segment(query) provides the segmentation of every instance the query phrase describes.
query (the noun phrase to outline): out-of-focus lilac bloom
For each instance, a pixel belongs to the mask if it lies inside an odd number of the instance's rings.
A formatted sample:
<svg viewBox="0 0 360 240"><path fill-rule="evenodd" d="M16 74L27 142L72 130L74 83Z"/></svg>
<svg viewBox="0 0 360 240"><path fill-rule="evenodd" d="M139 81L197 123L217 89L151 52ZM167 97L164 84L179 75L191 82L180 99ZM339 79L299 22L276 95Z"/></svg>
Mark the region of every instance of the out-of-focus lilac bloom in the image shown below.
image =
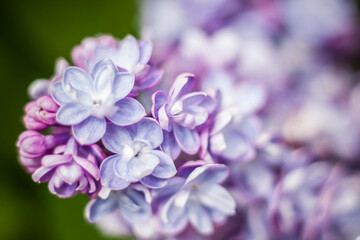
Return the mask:
<svg viewBox="0 0 360 240"><path fill-rule="evenodd" d="M235 213L235 202L227 190L219 184L227 178L228 174L228 169L225 165L217 164L208 164L196 168L190 173L186 179L180 177L176 177L170 180L168 185L161 189L155 191L155 196L162 196L170 195L169 199L165 201L160 209L160 214L164 231L170 234L176 234L183 230L187 226L188 222L202 235L208 235L214 232L213 222L220 223L224 221L226 217ZM175 193L172 197L169 193Z"/></svg>
<svg viewBox="0 0 360 240"><path fill-rule="evenodd" d="M28 92L29 96L33 99L37 99L41 97L42 96L49 95L50 93L50 85L56 82L61 81L64 71L69 65L67 61L63 58L59 58L56 62L55 68L55 72L54 76L52 76L50 80L44 79L38 79L34 81L30 84L28 88Z"/></svg>
<svg viewBox="0 0 360 240"><path fill-rule="evenodd" d="M347 172L343 169L335 169L339 171L330 174L330 178L327 183L322 192L318 197L318 212L322 213L317 215L307 224L306 235L307 239L319 239L319 235L324 239L354 239L359 236L360 208L360 178L358 174Z"/></svg>
<svg viewBox="0 0 360 240"><path fill-rule="evenodd" d="M310 100L310 99L300 107L293 110L292 115L289 116L284 125L283 132L286 139L291 142L311 143L312 149L315 153L323 156L330 152L350 160L359 154L358 142L360 142L359 135L360 129L357 121L351 116L349 111L341 106L337 106L328 102ZM333 121L329 121L330 118Z"/></svg>
<svg viewBox="0 0 360 240"><path fill-rule="evenodd" d="M150 41L146 40L139 42L133 37L129 35L126 38L119 42L111 36L105 35L96 38L88 38L83 40L82 44L76 47L73 51L72 55L75 65L86 70L91 69L97 62L107 58L111 60L118 67L121 72L126 71L135 75L135 83L131 93L133 95L137 95L139 91L144 91L152 88L159 82L162 76L163 72L162 70L158 70L151 64L149 62L152 52L152 44Z"/></svg>
<svg viewBox="0 0 360 240"><path fill-rule="evenodd" d="M40 167L41 167L41 160L43 156L47 153L53 148L66 142L66 141L70 136L66 133L47 135L45 136L35 131L28 131L30 130L24 132L20 135L16 144L18 148L20 161L25 168L28 172L32 173Z"/></svg>
<svg viewBox="0 0 360 240"><path fill-rule="evenodd" d="M32 130L44 130L53 125L57 124L56 119L56 113L59 107L49 94L44 96L40 97L35 101L30 102L25 106L25 110L26 114L23 119L24 124L27 129Z"/></svg>
<svg viewBox="0 0 360 240"><path fill-rule="evenodd" d="M117 210L119 210L122 216L130 225L138 223L143 223L150 219L152 212L151 205L151 197L150 193L148 189L141 185L132 185L123 190L117 191L111 191L109 195L104 199L100 198L94 199L87 204L86 211L86 215L87 219L91 222L98 222L102 220L102 218L112 213Z"/></svg>
<svg viewBox="0 0 360 240"><path fill-rule="evenodd" d="M201 138L202 152L201 154L203 157L208 156L215 156L224 158L228 160L239 161L249 161L255 157L256 140L260 135L262 128L261 122L254 116L236 116L226 111L221 111L214 118L213 124L208 130L203 132Z"/></svg>
<svg viewBox="0 0 360 240"><path fill-rule="evenodd" d="M339 35L347 34L351 29L353 22L354 7L350 3L339 0L307 0L301 1L291 0L287 0L280 6L283 8L284 22L287 26L291 34L315 45L322 44L326 41L331 39ZM299 19L304 19L304 21L299 21Z"/></svg>
<svg viewBox="0 0 360 240"><path fill-rule="evenodd" d="M55 101L61 106L56 115L56 119L60 124L72 126L72 130L75 137L81 144L90 144L99 141L106 131L106 118L117 125L124 126L129 125L139 121L145 116L145 111L141 104L136 100L127 96L133 88L134 82L134 78L132 74L122 72L118 72L111 60L102 60L93 67L90 74L79 68L73 67L67 68L62 82L55 83L53 86L52 95Z"/></svg>
<svg viewBox="0 0 360 240"><path fill-rule="evenodd" d="M216 104L215 100L205 92L191 92L194 81L194 76L190 74L183 74L177 78L169 92L169 97L162 91L156 92L153 96L153 102L152 113L154 117L159 123L162 129L164 129L164 142L162 145L163 150L171 155L174 159L180 154L180 149L189 154L194 154L198 152L200 145L200 140L198 132L195 128L203 124L207 121L209 114L214 111Z"/></svg>
<svg viewBox="0 0 360 240"><path fill-rule="evenodd" d="M67 198L75 195L78 193L86 193L91 197L95 197L100 189L100 173L98 165L103 160L98 158L102 158L105 154L95 154L100 152L98 145L81 146L76 142L75 138L71 137L66 145L62 145L58 146L53 150L53 154L49 154L44 156L41 161L42 166L33 173L32 177L35 182L49 182L48 186L51 193L55 194L61 198Z"/></svg>
<svg viewBox="0 0 360 240"><path fill-rule="evenodd" d="M238 41L239 43L238 34L230 29L224 28L214 33L213 35L209 36L204 32L199 29L188 29L181 40L181 44L179 47L179 54L188 60L194 59L202 61L209 69L214 69L222 68L228 66L236 61L238 56L239 48Z"/></svg>
<svg viewBox="0 0 360 240"><path fill-rule="evenodd" d="M241 5L240 1L226 0L217 0L209 2L201 0L187 1L181 1L177 0L173 1L169 0L164 1L154 0L150 1L147 1L142 4L142 33L152 39L156 45L160 46L156 53L164 57L165 53L164 48L167 49L179 40L185 31L190 28L199 27L206 30L208 32L212 32L221 27L228 21L230 17L237 14ZM171 9L171 13L167 10Z"/></svg>
<svg viewBox="0 0 360 240"><path fill-rule="evenodd" d="M211 70L204 78L201 84L201 88L205 91L210 91L217 90L219 95L218 98L221 100L218 100L219 104L218 108L228 111L236 115L240 114L243 115L249 115L253 114L257 112L265 105L267 96L267 91L264 85L259 83L255 81L246 81L236 82L232 75L223 70Z"/></svg>
<svg viewBox="0 0 360 240"><path fill-rule="evenodd" d="M102 141L106 148L115 154L105 159L100 168L101 174L101 181L104 186L114 190L118 190L126 188L130 183L139 181L144 185L151 188L158 188L163 186L167 183L167 179L176 174L176 169L172 159L165 153L157 149L163 141L163 135L162 130L156 121L150 118L145 118L132 126L120 127L110 123L108 124L107 129Z"/></svg>
<svg viewBox="0 0 360 240"><path fill-rule="evenodd" d="M317 201L320 193L329 176L329 172L331 171L331 165L326 162L317 162L307 166L296 168L284 174L284 176L278 184L273 193L274 195L270 204L270 216L272 232L276 236L288 236L289 238L297 236L303 232L302 226L310 219L318 214Z"/></svg>

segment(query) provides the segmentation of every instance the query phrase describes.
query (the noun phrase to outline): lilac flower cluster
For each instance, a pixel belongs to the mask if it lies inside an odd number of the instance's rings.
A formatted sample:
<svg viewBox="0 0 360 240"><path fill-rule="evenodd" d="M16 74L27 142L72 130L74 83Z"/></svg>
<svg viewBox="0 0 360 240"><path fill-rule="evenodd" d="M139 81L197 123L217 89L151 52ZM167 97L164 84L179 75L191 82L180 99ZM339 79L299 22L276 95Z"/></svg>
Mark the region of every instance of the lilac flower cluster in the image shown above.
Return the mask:
<svg viewBox="0 0 360 240"><path fill-rule="evenodd" d="M20 162L36 182L48 182L49 191L63 199L79 194L87 194L91 199L85 210L87 221L94 223L108 235L128 235L143 239L354 239L360 235L360 163L360 113L357 104L360 100L360 84L355 73L346 67L346 62L356 50L356 19L349 5L340 0L326 0L244 1L222 0L207 2L200 0L150 0L142 3L143 37L154 40L137 40L131 35L119 40L108 34L84 39L71 53L73 66L62 58L57 61L55 74L50 80L38 79L29 86L29 94L33 100L25 106L24 124L26 129L19 137L17 144ZM323 10L307 12L320 5Z"/></svg>

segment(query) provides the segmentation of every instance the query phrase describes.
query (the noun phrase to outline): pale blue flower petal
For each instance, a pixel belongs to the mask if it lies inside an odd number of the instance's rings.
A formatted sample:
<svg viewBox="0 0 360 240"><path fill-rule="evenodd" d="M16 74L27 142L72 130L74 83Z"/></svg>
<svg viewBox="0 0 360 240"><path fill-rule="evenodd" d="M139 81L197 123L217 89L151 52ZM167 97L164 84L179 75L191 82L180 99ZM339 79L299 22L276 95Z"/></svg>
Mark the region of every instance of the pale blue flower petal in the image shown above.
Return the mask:
<svg viewBox="0 0 360 240"><path fill-rule="evenodd" d="M97 222L101 220L101 219L114 211L117 207L117 203L115 199L110 196L106 199L102 199L100 198L91 200L87 205L86 207L85 214L89 222Z"/></svg>
<svg viewBox="0 0 360 240"><path fill-rule="evenodd" d="M115 167L115 171L118 176L123 179L127 181L135 182L146 176L151 174L156 166L159 164L159 159L155 156L151 154L143 154L128 160L124 159L120 157L116 160Z"/></svg>
<svg viewBox="0 0 360 240"><path fill-rule="evenodd" d="M140 50L140 55L139 62L145 64L149 61L152 53L153 45L152 47L152 42L148 40L144 40L139 43Z"/></svg>
<svg viewBox="0 0 360 240"><path fill-rule="evenodd" d="M144 140L148 141L151 145L152 148L155 148L159 146L163 141L163 132L161 128L157 122L154 119L150 118L145 118L136 124L135 131L134 140Z"/></svg>
<svg viewBox="0 0 360 240"><path fill-rule="evenodd" d="M116 65L120 66L120 67L132 72L139 61L140 55L140 51L137 40L133 37L131 36L127 36L121 43L121 44L118 56L119 56L115 61Z"/></svg>
<svg viewBox="0 0 360 240"><path fill-rule="evenodd" d="M81 122L90 116L90 114L88 110L84 107L74 102L70 102L66 104L60 107L61 108L57 111L56 118L57 122L64 125L72 125L77 124Z"/></svg>
<svg viewBox="0 0 360 240"><path fill-rule="evenodd" d="M189 154L196 154L198 151L200 147L200 138L198 134L195 129L190 129L174 124L173 126L175 138L176 138L177 142L180 146L183 151Z"/></svg>
<svg viewBox="0 0 360 240"><path fill-rule="evenodd" d="M114 153L120 153L125 146L131 144L132 140L132 136L131 129L127 127L120 127L115 125L111 123L107 123L107 126L105 134L102 139L102 141L105 147L109 150Z"/></svg>
<svg viewBox="0 0 360 240"><path fill-rule="evenodd" d="M60 105L64 105L72 100L68 97L68 96L63 89L62 83L60 82L58 82L54 84L50 87L51 89L51 94L55 102Z"/></svg>
<svg viewBox="0 0 360 240"><path fill-rule="evenodd" d="M124 98L130 93L134 86L134 84L135 78L133 74L131 74L124 72L120 72L115 74L115 78L113 86L113 92L115 100L116 101L118 101Z"/></svg>
<svg viewBox="0 0 360 240"><path fill-rule="evenodd" d="M117 175L116 175L114 166L117 161L121 160L120 156L118 155L114 155L105 159L102 163L100 167L101 183L105 186L113 190L120 190L125 188L129 186L130 182L126 181L122 179Z"/></svg>
<svg viewBox="0 0 360 240"><path fill-rule="evenodd" d="M82 69L75 67L70 67L65 70L62 83L63 84L63 88L67 95L71 97L74 93L75 92L79 90L82 91L89 93L93 92L93 80L89 74L85 71Z"/></svg>
<svg viewBox="0 0 360 240"><path fill-rule="evenodd" d="M170 156L163 152L158 150L153 150L149 153L153 154L159 158L160 162L158 166L156 166L156 167L152 173L153 176L160 178L168 178L173 177L176 173L176 168L173 161Z"/></svg>
<svg viewBox="0 0 360 240"><path fill-rule="evenodd" d="M141 120L146 114L144 107L136 100L132 98L128 97L126 97L115 104L118 109L115 113L111 115L106 115L109 120L117 125L121 126L125 126L133 124Z"/></svg>
<svg viewBox="0 0 360 240"><path fill-rule="evenodd" d="M148 175L148 176L143 177L140 181L143 185L149 188L154 188L154 189L158 188L162 188L163 187L167 184L168 180L166 179L158 178L152 175Z"/></svg>
<svg viewBox="0 0 360 240"><path fill-rule="evenodd" d="M88 145L94 143L98 141L102 138L105 133L106 129L106 123L105 118L90 117L78 124L72 126L74 136L79 143L83 145L84 144Z"/></svg>

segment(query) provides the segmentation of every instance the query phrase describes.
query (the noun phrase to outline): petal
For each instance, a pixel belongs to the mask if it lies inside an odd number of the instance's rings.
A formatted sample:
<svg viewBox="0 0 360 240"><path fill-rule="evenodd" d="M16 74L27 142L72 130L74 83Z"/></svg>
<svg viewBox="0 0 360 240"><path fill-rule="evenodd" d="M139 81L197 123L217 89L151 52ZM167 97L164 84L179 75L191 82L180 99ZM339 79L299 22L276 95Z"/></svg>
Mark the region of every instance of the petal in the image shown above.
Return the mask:
<svg viewBox="0 0 360 240"><path fill-rule="evenodd" d="M169 199L171 197L177 192L178 192L185 182L185 179L181 177L173 177L168 180L166 185L163 187L159 189L153 189L152 191L152 195L154 199L153 204L154 202L154 206L162 205L162 203Z"/></svg>
<svg viewBox="0 0 360 240"><path fill-rule="evenodd" d="M168 178L172 177L177 173L176 168L173 161L170 157L170 156L163 152L158 150L153 150L149 153L153 154L159 158L160 162L156 167L152 173L153 176L160 178Z"/></svg>
<svg viewBox="0 0 360 240"><path fill-rule="evenodd" d="M152 212L150 204L146 200L144 193L131 188L125 191L118 194L118 198L117 198L120 208L121 212L125 219L131 223L143 223L147 221L151 216Z"/></svg>
<svg viewBox="0 0 360 240"><path fill-rule="evenodd" d="M73 102L70 102L66 104L60 107L61 108L57 111L56 118L57 122L64 125L72 125L77 124L81 122L90 116L90 113L83 107Z"/></svg>
<svg viewBox="0 0 360 240"><path fill-rule="evenodd" d="M134 37L130 36L127 36L121 43L120 50L119 48L118 58L117 58L115 63L122 68L126 69L131 73L139 61L140 55L140 51L139 46L137 41Z"/></svg>
<svg viewBox="0 0 360 240"><path fill-rule="evenodd" d="M203 184L199 189L197 193L197 196L200 201L206 206L211 209L215 209L215 210L225 214L227 215L231 215L235 214L236 203L235 202L233 198L230 194L225 188L218 184Z"/></svg>
<svg viewBox="0 0 360 240"><path fill-rule="evenodd" d="M95 88L94 90L96 95L96 99L105 102L106 100L110 95L113 91L113 87L115 76L115 72L114 67L110 59L108 63L103 65L102 67L97 69L94 76L94 82Z"/></svg>
<svg viewBox="0 0 360 240"><path fill-rule="evenodd" d="M124 159L120 158L117 159L115 163L115 171L118 176L123 179L127 181L134 182L138 181L142 178L146 176L151 174L156 166L159 164L159 159L155 156L151 154L141 154L140 156L134 157L128 161Z"/></svg>
<svg viewBox="0 0 360 240"><path fill-rule="evenodd" d="M100 59L104 59L99 61L92 67L91 71L91 75L95 80L95 76L100 72L109 67L113 68L110 70L117 73L117 69L113 62L108 58L106 57L103 58Z"/></svg>
<svg viewBox="0 0 360 240"><path fill-rule="evenodd" d="M150 59L152 52L153 47L151 41L147 40L142 40L139 45L140 49L140 57L139 62L142 63L146 64Z"/></svg>
<svg viewBox="0 0 360 240"><path fill-rule="evenodd" d="M130 182L128 182L122 179L117 175L116 176L114 167L115 163L121 157L118 155L114 155L105 159L102 163L100 167L100 170L101 182L104 186L109 188L113 190L120 190L125 188L130 185Z"/></svg>
<svg viewBox="0 0 360 240"><path fill-rule="evenodd" d="M37 99L41 97L42 96L48 95L48 90L50 86L50 81L46 79L39 79L35 80L29 85L28 90L28 95L33 99Z"/></svg>
<svg viewBox="0 0 360 240"><path fill-rule="evenodd" d="M169 118L166 111L167 104L165 104L159 109L158 114L158 121L162 129L167 130L165 131L170 131L171 127Z"/></svg>
<svg viewBox="0 0 360 240"><path fill-rule="evenodd" d="M174 124L173 127L174 131L174 135L178 143L183 151L189 154L196 154L198 151L200 147L200 138L198 134L195 129L189 129L176 124Z"/></svg>
<svg viewBox="0 0 360 240"><path fill-rule="evenodd" d="M171 105L179 98L184 95L188 93L192 90L194 79L194 75L192 74L186 73L178 76L174 83L169 92L170 101L170 105Z"/></svg>
<svg viewBox="0 0 360 240"><path fill-rule="evenodd" d="M73 158L72 155L66 154L67 155L50 154L52 155L47 155L42 158L41 162L43 166L47 167L51 167L62 164L65 164L71 161L72 161Z"/></svg>
<svg viewBox="0 0 360 240"><path fill-rule="evenodd" d="M118 101L124 98L130 93L134 86L135 79L134 75L129 73L122 72L120 73L116 73L113 87L113 92L115 99L115 101Z"/></svg>
<svg viewBox="0 0 360 240"><path fill-rule="evenodd" d="M165 232L174 234L178 233L183 230L184 230L188 222L188 220L185 209L184 207L180 207L175 205L174 202L174 198L171 198L170 200L166 202L162 208L161 207L160 214L161 220L163 224L163 228Z"/></svg>
<svg viewBox="0 0 360 240"><path fill-rule="evenodd" d="M117 125L121 126L125 126L133 124L141 120L146 114L144 107L136 100L132 98L128 97L126 97L115 104L118 109L117 110L113 115L107 117L109 120Z"/></svg>
<svg viewBox="0 0 360 240"><path fill-rule="evenodd" d="M248 140L238 131L235 129L231 128L227 129L222 133L225 141L226 147L222 152L221 155L226 158L232 160L237 160L246 154L252 147ZM215 143L211 142L212 146L210 147L215 147Z"/></svg>
<svg viewBox="0 0 360 240"><path fill-rule="evenodd" d="M51 94L55 102L60 105L64 105L69 102L71 101L71 100L65 92L64 90L61 82L58 82L50 86L51 92Z"/></svg>
<svg viewBox="0 0 360 240"><path fill-rule="evenodd" d="M81 145L88 145L96 142L100 140L103 136L106 130L106 123L105 118L89 117L89 118L78 124L73 126L73 132L74 136Z"/></svg>
<svg viewBox="0 0 360 240"><path fill-rule="evenodd" d="M224 129L224 127L228 125L232 119L232 115L230 112L226 111L220 111L215 117L214 121L214 125L211 130L210 135L213 135L217 133L223 129Z"/></svg>
<svg viewBox="0 0 360 240"><path fill-rule="evenodd" d="M87 159L79 157L79 156L74 155L73 157L74 161L78 164L85 170L93 177L96 179L94 180L99 180L100 178L100 172L98 166Z"/></svg>
<svg viewBox="0 0 360 240"><path fill-rule="evenodd" d="M85 71L82 69L75 67L68 67L64 72L64 76L62 82L64 91L66 92L68 96L72 96L73 94L79 90L88 93L92 93L93 91L93 80L89 74Z"/></svg>
<svg viewBox="0 0 360 240"><path fill-rule="evenodd" d="M163 133L164 139L162 145L161 143L161 148L166 154L170 155L172 159L176 160L180 154L181 153L181 149L175 138L174 133L172 132L163 131Z"/></svg>
<svg viewBox="0 0 360 240"><path fill-rule="evenodd" d="M57 168L56 173L60 175L58 176L61 176L62 180L71 185L77 182L82 175L83 177L83 172L81 168L81 167L76 164L72 164L70 165L61 165L58 167Z"/></svg>
<svg viewBox="0 0 360 240"><path fill-rule="evenodd" d="M135 131L134 140L144 140L148 141L153 149L159 146L163 141L163 132L161 128L157 122L154 119L150 118L144 118L135 125Z"/></svg>
<svg viewBox="0 0 360 240"><path fill-rule="evenodd" d="M152 113L153 117L157 120L159 120L158 117L158 112L161 107L166 104L167 100L167 96L166 96L165 92L161 91L156 91L152 96Z"/></svg>
<svg viewBox="0 0 360 240"><path fill-rule="evenodd" d="M86 218L87 218L89 222L93 223L94 222L98 222L102 218L113 212L117 207L117 203L115 199L111 197L106 198L108 199L102 199L100 198L91 200L87 205L85 211Z"/></svg>
<svg viewBox="0 0 360 240"><path fill-rule="evenodd" d="M208 164L194 169L190 174L186 180L186 185L196 184L199 185L206 183L210 184L213 183L219 183L223 181L227 178L229 174L229 170L227 166L222 164Z"/></svg>
<svg viewBox="0 0 360 240"><path fill-rule="evenodd" d="M178 176L183 178L187 178L192 171L198 167L205 165L205 162L200 160L196 161L189 161L182 165L178 170Z"/></svg>
<svg viewBox="0 0 360 240"><path fill-rule="evenodd" d="M153 71L148 75L146 77L141 83L141 84L137 86L137 90L142 91L144 91L152 88L157 85L160 81L163 75L164 71L162 70L157 70Z"/></svg>
<svg viewBox="0 0 360 240"><path fill-rule="evenodd" d="M39 168L32 174L32 177L33 181L38 182L45 182L50 180L53 175L55 167L45 167L43 166Z"/></svg>
<svg viewBox="0 0 360 240"><path fill-rule="evenodd" d="M111 123L107 123L107 127L106 132L102 139L102 141L105 147L109 150L114 153L121 153L125 145L130 145L133 139L131 131L131 129L127 127L120 127L115 125Z"/></svg>
<svg viewBox="0 0 360 240"><path fill-rule="evenodd" d="M216 155L221 155L221 154L226 148L227 147L225 139L223 134L221 132L219 133L214 135L210 137L210 146L209 146L212 153Z"/></svg>
<svg viewBox="0 0 360 240"><path fill-rule="evenodd" d="M195 201L194 201L188 204L188 212L189 220L193 227L200 233L204 235L208 235L214 232L213 225L211 219L210 212L201 205Z"/></svg>
<svg viewBox="0 0 360 240"><path fill-rule="evenodd" d="M164 187L167 183L167 179L158 178L152 175L150 175L143 177L140 181L145 187L152 188L157 189L155 188L160 188Z"/></svg>

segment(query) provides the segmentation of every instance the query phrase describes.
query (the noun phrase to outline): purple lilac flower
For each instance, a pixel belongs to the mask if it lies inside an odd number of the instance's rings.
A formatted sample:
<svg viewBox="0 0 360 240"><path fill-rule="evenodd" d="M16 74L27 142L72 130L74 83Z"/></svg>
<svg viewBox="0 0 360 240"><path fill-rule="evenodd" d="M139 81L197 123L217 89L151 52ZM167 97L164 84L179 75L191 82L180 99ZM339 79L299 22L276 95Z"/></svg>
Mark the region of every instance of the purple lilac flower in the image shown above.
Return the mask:
<svg viewBox="0 0 360 240"><path fill-rule="evenodd" d="M66 142L69 137L67 133L54 134L45 136L38 132L29 130L25 131L20 135L16 144L18 148L20 162L25 168L28 172L32 173L36 171L41 165L41 160L43 156L47 153L53 148L57 146Z"/></svg>
<svg viewBox="0 0 360 240"><path fill-rule="evenodd" d="M107 35L103 35L96 38L88 38L84 40L80 46L75 47L72 53L72 57L75 65L86 70L90 69L99 61L105 58L110 59L118 67L121 72L126 71L133 74L135 77L135 83L131 93L134 96L138 95L138 91L143 91L153 88L160 80L164 71L156 69L149 61L152 53L152 43L146 39L139 42L133 37L129 35L126 38L119 42L111 36Z"/></svg>
<svg viewBox="0 0 360 240"><path fill-rule="evenodd" d="M49 94L44 96L40 97L35 101L30 102L25 106L25 110L26 114L23 119L24 124L27 129L32 130L44 130L51 126L56 124L56 113L59 107Z"/></svg>
<svg viewBox="0 0 360 240"><path fill-rule="evenodd" d="M152 214L151 203L151 195L148 189L143 186L139 184L135 184L130 186L125 189L117 191L111 191L107 197L103 199L101 198L94 199L89 202L86 208L85 214L89 222L98 222L108 215L113 213L116 211L120 211L122 217L130 224L144 223L150 218Z"/></svg>
<svg viewBox="0 0 360 240"><path fill-rule="evenodd" d="M145 111L141 104L136 100L127 96L133 88L134 80L133 75L123 72L119 72L110 60L102 60L93 67L90 74L80 68L72 67L66 69L63 80L53 85L52 95L55 101L61 106L56 115L56 119L60 124L72 126L72 130L76 140L83 144L90 144L99 141L106 131L106 119L118 125L123 126L129 125L139 121L145 116Z"/></svg>
<svg viewBox="0 0 360 240"><path fill-rule="evenodd" d="M216 101L205 92L191 92L194 82L194 76L190 74L183 74L177 78L169 92L169 97L162 91L157 92L152 96L153 102L152 113L154 118L158 121L162 129L164 129L164 141L161 148L175 159L179 155L181 150L189 154L193 154L197 153L200 147L200 139L199 134L196 128L206 122L210 113L216 108Z"/></svg>
<svg viewBox="0 0 360 240"><path fill-rule="evenodd" d="M227 178L228 174L228 169L225 165L217 164L209 164L196 167L196 164L191 164L179 169L179 175L187 178L177 177L173 178L169 181L168 185L161 189L155 191L155 197L161 198L165 198L169 196L168 200L163 200L163 204L160 208L160 215L162 222L164 231L170 234L176 234L184 230L189 222L200 234L207 235L213 233L214 229L213 223L223 223L227 216L235 214L235 202L227 190L219 184ZM186 174L190 171L187 168L193 169L187 177Z"/></svg>
<svg viewBox="0 0 360 240"><path fill-rule="evenodd" d="M66 145L59 145L54 149L52 154L45 155L41 160L42 166L33 173L32 177L35 182L49 182L48 186L51 193L56 195L61 198L67 198L75 195L78 193L86 193L91 197L95 197L101 187L100 182L100 172L98 167L104 156L99 147L95 144L87 146L79 146L74 137L71 137Z"/></svg>
<svg viewBox="0 0 360 240"><path fill-rule="evenodd" d="M114 190L118 190L126 188L130 183L139 181L144 185L151 188L158 188L163 186L167 183L167 179L175 175L176 169L172 159L165 153L157 149L163 141L163 134L161 129L156 121L150 118L145 118L132 126L120 127L108 122L107 130L102 140L105 147L115 154L105 159L100 168L101 174L101 181L104 186Z"/></svg>

